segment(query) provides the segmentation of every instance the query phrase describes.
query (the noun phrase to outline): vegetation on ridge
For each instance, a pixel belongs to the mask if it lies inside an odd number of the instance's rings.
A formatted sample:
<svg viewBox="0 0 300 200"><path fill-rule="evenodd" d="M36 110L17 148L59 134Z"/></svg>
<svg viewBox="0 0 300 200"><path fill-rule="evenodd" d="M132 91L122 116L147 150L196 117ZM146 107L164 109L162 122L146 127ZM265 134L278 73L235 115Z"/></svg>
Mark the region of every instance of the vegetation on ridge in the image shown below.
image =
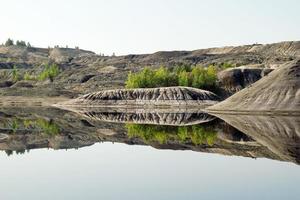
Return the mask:
<svg viewBox="0 0 300 200"><path fill-rule="evenodd" d="M44 69L38 76L38 80L41 80L42 81L47 79L48 77L52 83L54 79L54 78L58 75L60 71L58 66L55 64L51 64L53 65L46 65Z"/></svg>
<svg viewBox="0 0 300 200"><path fill-rule="evenodd" d="M150 69L148 66L141 71L136 73L129 73L126 83L126 88L153 88L157 87L180 86L185 86L198 88L205 89L209 89L214 90L217 84L217 70L215 66L211 65L205 68L201 66L179 66L172 69L169 69L165 67L161 67L158 69Z"/></svg>
<svg viewBox="0 0 300 200"><path fill-rule="evenodd" d="M4 124L4 127L11 129L13 133L17 133L15 132L20 129L23 130L36 130L47 135L52 135L50 136L56 135L60 132L60 128L59 127L52 119L48 120L42 118L34 119L29 119L13 118L6 124Z"/></svg>
<svg viewBox="0 0 300 200"><path fill-rule="evenodd" d="M6 46L11 46L15 45L21 47L31 47L31 45L28 41L27 44L25 41L21 40L17 40L15 44L14 41L12 39L8 38L6 42L3 44Z"/></svg>
<svg viewBox="0 0 300 200"><path fill-rule="evenodd" d="M59 69L58 65L54 64L48 65L47 63L43 68L43 69L40 73L36 75L32 75L27 71L22 75L16 66L14 66L11 73L11 77L14 82L16 82L20 80L30 80L37 81L35 80L43 81L49 78L51 82L53 82L55 77L60 73L60 69Z"/></svg>

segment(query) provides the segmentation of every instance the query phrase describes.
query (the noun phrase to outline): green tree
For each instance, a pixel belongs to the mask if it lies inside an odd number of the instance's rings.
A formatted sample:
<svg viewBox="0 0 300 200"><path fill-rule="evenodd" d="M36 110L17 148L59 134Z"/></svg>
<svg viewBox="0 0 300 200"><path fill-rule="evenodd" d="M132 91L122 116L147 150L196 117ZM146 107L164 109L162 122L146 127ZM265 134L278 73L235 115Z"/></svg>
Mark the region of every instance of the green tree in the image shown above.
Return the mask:
<svg viewBox="0 0 300 200"><path fill-rule="evenodd" d="M22 47L26 47L26 42L21 40L22 41L17 40L16 43L16 45Z"/></svg>
<svg viewBox="0 0 300 200"><path fill-rule="evenodd" d="M145 67L142 71L135 73L129 73L128 78L126 82L126 88L149 88L154 87L155 72L148 67Z"/></svg>
<svg viewBox="0 0 300 200"><path fill-rule="evenodd" d="M192 86L196 88L202 88L205 83L205 80L204 69L201 67L198 66L193 68L191 73L192 79Z"/></svg>
<svg viewBox="0 0 300 200"><path fill-rule="evenodd" d="M206 83L210 86L214 86L217 80L217 71L215 66L211 65L207 68L207 79L208 83Z"/></svg>
<svg viewBox="0 0 300 200"><path fill-rule="evenodd" d="M10 46L14 45L14 41L11 39L9 37L5 43L5 46Z"/></svg>
<svg viewBox="0 0 300 200"><path fill-rule="evenodd" d="M7 155L8 156L13 155L13 151L11 150L5 150L5 151Z"/></svg>
<svg viewBox="0 0 300 200"><path fill-rule="evenodd" d="M179 86L187 86L191 85L189 83L189 73L185 71L181 71L178 76L178 80Z"/></svg>
<svg viewBox="0 0 300 200"><path fill-rule="evenodd" d="M139 82L141 83L141 87L144 88L150 88L154 87L155 81L154 83L155 72L148 67L146 67L141 73L139 77Z"/></svg>
<svg viewBox="0 0 300 200"><path fill-rule="evenodd" d="M174 71L177 73L175 74L179 74L179 73L184 71L187 72L191 72L192 68L192 66L187 64L183 64L175 66Z"/></svg>
<svg viewBox="0 0 300 200"><path fill-rule="evenodd" d="M137 75L133 74L135 73L129 72L127 79L125 83L126 88L138 88L139 86L138 82L137 78L138 79Z"/></svg>
<svg viewBox="0 0 300 200"><path fill-rule="evenodd" d="M167 69L163 67L160 67L159 69L155 71L154 80L152 81L156 82L154 84L153 82L154 86L163 87L168 85L168 75L169 73Z"/></svg>

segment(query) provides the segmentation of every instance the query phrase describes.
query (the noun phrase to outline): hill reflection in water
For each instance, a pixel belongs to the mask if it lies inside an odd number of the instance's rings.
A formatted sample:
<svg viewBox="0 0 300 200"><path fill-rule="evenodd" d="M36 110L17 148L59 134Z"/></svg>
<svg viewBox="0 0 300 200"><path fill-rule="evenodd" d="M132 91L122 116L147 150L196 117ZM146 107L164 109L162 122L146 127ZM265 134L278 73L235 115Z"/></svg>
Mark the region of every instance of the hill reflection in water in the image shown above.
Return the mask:
<svg viewBox="0 0 300 200"><path fill-rule="evenodd" d="M133 145L148 145L158 149L186 150L256 158L261 157L300 164L299 117L277 116L220 115L216 117L199 110L180 110L156 109L150 110L128 109L89 109L63 110L55 108L43 107L7 107L0 109L0 149L10 155L24 153L33 149L46 148L61 149L80 148L102 142L115 142Z"/></svg>

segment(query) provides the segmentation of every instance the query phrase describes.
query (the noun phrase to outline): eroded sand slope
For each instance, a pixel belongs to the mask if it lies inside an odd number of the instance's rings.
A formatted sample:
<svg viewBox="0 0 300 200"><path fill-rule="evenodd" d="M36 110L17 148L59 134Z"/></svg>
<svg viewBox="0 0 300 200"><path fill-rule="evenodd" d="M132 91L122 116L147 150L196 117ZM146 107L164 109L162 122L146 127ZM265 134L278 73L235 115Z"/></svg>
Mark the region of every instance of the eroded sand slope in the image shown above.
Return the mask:
<svg viewBox="0 0 300 200"><path fill-rule="evenodd" d="M224 101L208 108L208 110L213 111L279 111L300 111L300 59L286 64L280 67L269 74L263 78L253 84L230 97Z"/></svg>

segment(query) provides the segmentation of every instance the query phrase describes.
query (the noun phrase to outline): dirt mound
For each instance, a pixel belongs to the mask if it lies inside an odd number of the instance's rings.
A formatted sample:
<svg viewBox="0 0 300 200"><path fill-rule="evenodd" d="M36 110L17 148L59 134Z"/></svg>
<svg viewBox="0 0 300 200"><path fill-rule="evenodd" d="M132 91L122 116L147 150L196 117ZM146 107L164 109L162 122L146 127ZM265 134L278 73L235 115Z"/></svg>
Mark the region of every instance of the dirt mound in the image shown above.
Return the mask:
<svg viewBox="0 0 300 200"><path fill-rule="evenodd" d="M193 106L207 104L213 104L219 101L219 97L211 92L194 88L184 87L165 87L163 88L148 88L130 89L126 89L106 90L93 93L87 94L78 98L67 102L64 102L60 105L79 106L85 105L88 106L110 106L114 107L124 105L148 105L167 106L180 105Z"/></svg>
<svg viewBox="0 0 300 200"><path fill-rule="evenodd" d="M215 111L279 111L277 112L284 111L300 111L300 60L297 60L284 65L275 70L269 74L265 77L246 88L237 93L224 101L220 103L208 108L208 110Z"/></svg>
<svg viewBox="0 0 300 200"><path fill-rule="evenodd" d="M64 63L69 62L75 57L86 56L90 55L94 55L94 53L90 51L87 51L79 49L63 48L54 48L50 51L49 58L51 59L58 63Z"/></svg>
<svg viewBox="0 0 300 200"><path fill-rule="evenodd" d="M230 94L230 95L239 91L251 84L257 81L272 71L272 70L273 69L253 67L243 66L242 67L234 68L230 68L220 72L218 75L218 78L223 89Z"/></svg>
<svg viewBox="0 0 300 200"><path fill-rule="evenodd" d="M300 120L299 116L282 116L250 115L236 115L216 114L216 116L222 119L232 126L236 128L252 138L260 144L266 147L275 154L279 157L279 160L290 161L299 164L300 162L300 151L299 147L300 135Z"/></svg>

